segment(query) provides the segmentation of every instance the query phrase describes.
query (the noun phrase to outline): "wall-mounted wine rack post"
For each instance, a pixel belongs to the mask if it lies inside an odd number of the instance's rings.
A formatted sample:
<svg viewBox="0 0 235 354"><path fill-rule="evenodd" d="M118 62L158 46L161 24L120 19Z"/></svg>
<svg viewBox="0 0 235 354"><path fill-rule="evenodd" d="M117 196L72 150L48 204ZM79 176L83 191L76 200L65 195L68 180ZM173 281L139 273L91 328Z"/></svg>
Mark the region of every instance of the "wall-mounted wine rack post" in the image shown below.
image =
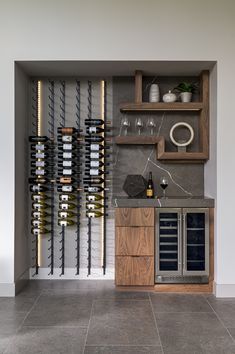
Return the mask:
<svg viewBox="0 0 235 354"><path fill-rule="evenodd" d="M48 251L50 251L50 255L47 257L50 259L50 263L48 266L50 269L50 273L47 275L53 275L54 271L54 210L55 206L54 189L54 180L55 174L54 165L52 162L51 171L52 175L51 186L51 233L50 237L48 241L50 244ZM48 97L49 103L49 119L48 123L49 129L49 134L51 143L52 144L54 149L55 129L55 98L54 85L54 81L49 81L49 93Z"/></svg>
<svg viewBox="0 0 235 354"><path fill-rule="evenodd" d="M76 80L76 125L79 133L81 130L81 106L80 101L81 97L80 92L80 82ZM76 275L79 275L80 267L80 213L77 213L77 220L76 241ZM80 193L80 178L77 178L77 185L76 183L77 189L77 204L78 206L81 198ZM77 156L77 163L78 169L77 167L77 172L79 175L81 162L80 156L80 153L78 153Z"/></svg>
<svg viewBox="0 0 235 354"><path fill-rule="evenodd" d="M91 271L91 219L89 216L88 221L88 275L90 275ZM88 120L91 120L92 118L92 85L91 81L88 81Z"/></svg>

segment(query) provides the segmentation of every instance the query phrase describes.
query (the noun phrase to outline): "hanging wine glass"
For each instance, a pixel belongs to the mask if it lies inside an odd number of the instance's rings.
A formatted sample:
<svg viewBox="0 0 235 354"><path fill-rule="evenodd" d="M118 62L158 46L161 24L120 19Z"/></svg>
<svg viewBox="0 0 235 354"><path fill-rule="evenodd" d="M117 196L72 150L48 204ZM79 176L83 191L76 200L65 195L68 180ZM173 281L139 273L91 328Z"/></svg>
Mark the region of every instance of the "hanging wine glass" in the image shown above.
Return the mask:
<svg viewBox="0 0 235 354"><path fill-rule="evenodd" d="M136 118L135 125L138 130L138 135L141 135L141 130L143 127L143 122L141 118Z"/></svg>
<svg viewBox="0 0 235 354"><path fill-rule="evenodd" d="M153 135L154 134L154 130L156 126L156 124L154 118L152 118L152 117L148 119L146 127L150 129L150 135Z"/></svg>
<svg viewBox="0 0 235 354"><path fill-rule="evenodd" d="M168 186L168 179L165 177L161 177L160 180L160 185L163 190L163 198L166 198L166 189Z"/></svg>
<svg viewBox="0 0 235 354"><path fill-rule="evenodd" d="M130 127L130 122L128 118L127 117L123 117L121 121L121 127L124 128L124 135L128 135L127 134L128 127Z"/></svg>

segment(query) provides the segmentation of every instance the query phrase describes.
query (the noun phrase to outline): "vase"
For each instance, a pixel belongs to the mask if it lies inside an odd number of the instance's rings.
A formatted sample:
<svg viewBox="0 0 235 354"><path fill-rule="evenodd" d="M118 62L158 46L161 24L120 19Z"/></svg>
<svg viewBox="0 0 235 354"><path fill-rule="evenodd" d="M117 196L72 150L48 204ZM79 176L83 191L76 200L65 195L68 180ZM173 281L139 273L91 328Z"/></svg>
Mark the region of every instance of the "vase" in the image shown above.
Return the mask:
<svg viewBox="0 0 235 354"><path fill-rule="evenodd" d="M182 92L181 94L180 92L180 97L182 102L187 103L187 102L191 102L192 97L192 93L190 92Z"/></svg>
<svg viewBox="0 0 235 354"><path fill-rule="evenodd" d="M175 102L177 98L175 94L170 91L167 92L169 93L164 94L163 97L163 102L169 103L174 102Z"/></svg>
<svg viewBox="0 0 235 354"><path fill-rule="evenodd" d="M149 97L149 102L159 102L160 100L160 92L158 84L153 84L150 86Z"/></svg>

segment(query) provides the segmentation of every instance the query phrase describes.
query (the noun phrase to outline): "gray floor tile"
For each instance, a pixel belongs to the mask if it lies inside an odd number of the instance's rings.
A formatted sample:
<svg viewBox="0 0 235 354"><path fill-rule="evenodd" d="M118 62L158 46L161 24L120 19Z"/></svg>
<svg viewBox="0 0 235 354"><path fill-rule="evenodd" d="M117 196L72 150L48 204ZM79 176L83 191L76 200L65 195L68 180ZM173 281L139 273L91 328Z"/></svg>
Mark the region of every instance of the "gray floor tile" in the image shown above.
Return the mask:
<svg viewBox="0 0 235 354"><path fill-rule="evenodd" d="M204 297L202 295L186 294L157 294L151 293L150 296L153 306L155 312L212 312L211 308Z"/></svg>
<svg viewBox="0 0 235 354"><path fill-rule="evenodd" d="M87 346L86 345L84 354L162 354L162 350L160 346Z"/></svg>
<svg viewBox="0 0 235 354"><path fill-rule="evenodd" d="M4 335L0 335L0 354L3 354L5 349L6 349L10 342L14 337L15 334L6 334Z"/></svg>
<svg viewBox="0 0 235 354"><path fill-rule="evenodd" d="M235 328L228 328L228 330L231 335L234 339L235 341Z"/></svg>
<svg viewBox="0 0 235 354"><path fill-rule="evenodd" d="M129 300L123 301L108 300L104 301L95 301L93 307L92 315L88 333L87 345L159 345L159 338L156 329L152 311L149 301L133 301Z"/></svg>
<svg viewBox="0 0 235 354"><path fill-rule="evenodd" d="M38 295L19 294L18 296L11 298L0 298L0 313L7 312L28 312L32 307L36 300L38 296Z"/></svg>
<svg viewBox="0 0 235 354"><path fill-rule="evenodd" d="M235 327L235 298L224 298L226 299L220 298L215 298L215 296L211 295L212 296L207 296L207 299L214 310L218 315L226 327Z"/></svg>
<svg viewBox="0 0 235 354"><path fill-rule="evenodd" d="M97 281L93 280L31 280L27 286L24 290L26 292L37 292L46 289L75 289L73 290L80 289L96 289L97 287Z"/></svg>
<svg viewBox="0 0 235 354"><path fill-rule="evenodd" d="M3 312L1 313L0 314L0 336L6 335L10 335L15 333L22 324L26 315L26 313L22 312L12 312L6 313L8 312Z"/></svg>
<svg viewBox="0 0 235 354"><path fill-rule="evenodd" d="M85 342L86 334L86 329L82 328L65 328L45 327L37 328L27 327L23 327L12 340L4 353L5 354L73 354L82 354Z"/></svg>
<svg viewBox="0 0 235 354"><path fill-rule="evenodd" d="M42 295L41 296L32 310L26 319L23 325L32 326L64 326L62 327L71 326L87 326L89 321L92 304L92 297L86 297L86 290L85 293L78 295L76 293L72 292L64 294L56 294L52 295L48 294Z"/></svg>
<svg viewBox="0 0 235 354"><path fill-rule="evenodd" d="M235 347L234 342L226 330L219 321L214 313L156 313L158 327L163 348L165 354L181 353L185 354L192 353L206 353L210 354L214 353L235 353Z"/></svg>

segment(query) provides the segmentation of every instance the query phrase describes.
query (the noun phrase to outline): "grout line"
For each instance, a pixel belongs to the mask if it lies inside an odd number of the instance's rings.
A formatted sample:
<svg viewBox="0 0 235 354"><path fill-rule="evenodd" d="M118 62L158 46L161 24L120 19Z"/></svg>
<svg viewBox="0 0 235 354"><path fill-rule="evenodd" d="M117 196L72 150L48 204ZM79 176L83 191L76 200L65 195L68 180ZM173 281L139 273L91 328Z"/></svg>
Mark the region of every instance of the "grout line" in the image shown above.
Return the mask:
<svg viewBox="0 0 235 354"><path fill-rule="evenodd" d="M235 342L235 340L231 334L228 329L223 322L219 316L210 303L207 299L205 296L205 298L208 304L211 308L213 312L216 316L219 321L226 330L229 335L231 338L234 344Z"/></svg>
<svg viewBox="0 0 235 354"><path fill-rule="evenodd" d="M149 298L149 300L153 316L155 324L156 329L159 339L161 349L163 354L164 354L164 350L163 348L161 339L158 327L157 322L154 311L151 299L150 294L148 294Z"/></svg>
<svg viewBox="0 0 235 354"><path fill-rule="evenodd" d="M123 348L128 347L126 348L131 347L137 347L141 348L148 347L157 348L161 348L161 346L160 345L146 344L142 345L138 344L108 344L101 345L103 344L90 344L85 347L125 347Z"/></svg>
<svg viewBox="0 0 235 354"><path fill-rule="evenodd" d="M85 353L86 344L87 342L88 334L90 326L92 314L93 309L94 305L94 301L92 301L92 305L91 308L89 321L88 323L86 335L84 343L83 354Z"/></svg>

